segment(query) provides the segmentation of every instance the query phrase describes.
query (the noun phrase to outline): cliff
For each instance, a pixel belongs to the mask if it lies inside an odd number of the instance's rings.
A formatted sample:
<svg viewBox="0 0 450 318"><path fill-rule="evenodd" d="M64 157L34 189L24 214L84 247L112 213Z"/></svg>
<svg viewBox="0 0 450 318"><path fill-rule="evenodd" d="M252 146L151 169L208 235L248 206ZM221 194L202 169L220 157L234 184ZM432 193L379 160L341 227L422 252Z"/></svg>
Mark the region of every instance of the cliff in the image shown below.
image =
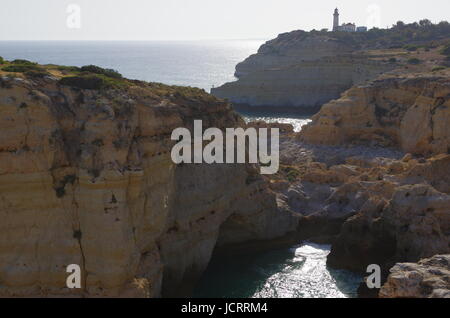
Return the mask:
<svg viewBox="0 0 450 318"><path fill-rule="evenodd" d="M300 220L298 233L312 237L322 234L321 240L332 243L332 249L328 259L328 265L334 268L365 272L368 265L377 264L381 266L383 282L387 284L381 291L381 297L440 297L448 294L448 271L444 270L446 265L434 265L435 261L423 261L416 265L394 265L405 262L415 263L423 259L450 253L450 158L450 131L447 126L450 121L450 83L448 69L438 73L403 73L398 76L387 76L364 85L352 87L339 98L324 105L321 110L301 132L282 143L282 163L286 165L295 179L286 194L287 200L293 210L307 217ZM370 296L377 296L377 291L368 291ZM438 267L442 267L442 275L437 274ZM361 295L367 292L362 284Z"/></svg>
<svg viewBox="0 0 450 318"><path fill-rule="evenodd" d="M337 32L315 31L307 32L299 30L281 34L276 38L267 42L261 46L258 52L237 65L235 75L238 81L227 83L211 91L213 95L228 99L238 107L248 110L292 111L298 113L312 114L317 112L323 104L340 97L340 94L355 85L359 85L379 77L383 74L409 72L417 69L430 71L448 66L448 61L439 56L440 46L448 43L450 24L444 21L438 24L433 24L426 19L418 23L406 24L400 23L389 29L372 29L367 32Z"/></svg>
<svg viewBox="0 0 450 318"><path fill-rule="evenodd" d="M252 165L175 165L170 156L172 130L178 127L192 128L194 119L202 119L204 126L224 128L241 126L243 122L227 103L218 100L198 89L168 86L127 80L114 73L93 68L86 70L54 66L43 66L17 61L0 72L0 216L0 296L121 296L156 297L162 295L185 295L207 265L216 246L277 238L295 229L297 221L289 212L278 208L274 194ZM70 264L80 264L82 271L82 290L66 289L66 267Z"/></svg>
<svg viewBox="0 0 450 318"><path fill-rule="evenodd" d="M382 288L379 295L384 298L450 298L450 255L438 255L428 259L421 260L419 263L403 263L397 264L391 269L388 281Z"/></svg>
<svg viewBox="0 0 450 318"><path fill-rule="evenodd" d="M343 94L341 98L324 105L319 113L314 116L312 123L303 128L300 138L306 142L326 144L371 143L377 143L387 146L397 146L406 152L425 155L442 153L446 153L450 148L450 131L448 125L450 118L450 78L424 75L419 77L409 78L389 78L375 81L365 86L354 87Z"/></svg>
<svg viewBox="0 0 450 318"><path fill-rule="evenodd" d="M269 107L275 109L286 108L306 113L315 113L322 104L340 96L341 93L356 84L362 83L394 68L393 64L381 60L368 57L357 50L357 46L348 44L332 35L322 34L311 34L301 31L295 31L290 33L284 34L262 46L257 53L236 66L236 75L239 79L235 82L228 83L211 91L214 96L227 99L236 104L241 104L256 107Z"/></svg>

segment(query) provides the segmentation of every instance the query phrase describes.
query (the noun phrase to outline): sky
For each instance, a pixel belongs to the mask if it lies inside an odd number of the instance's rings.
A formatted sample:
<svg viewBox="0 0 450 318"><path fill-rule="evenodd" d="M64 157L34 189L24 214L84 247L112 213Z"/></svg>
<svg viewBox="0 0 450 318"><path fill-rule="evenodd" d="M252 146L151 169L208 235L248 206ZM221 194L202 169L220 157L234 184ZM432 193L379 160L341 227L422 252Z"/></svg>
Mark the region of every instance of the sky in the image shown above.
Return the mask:
<svg viewBox="0 0 450 318"><path fill-rule="evenodd" d="M412 22L427 18L434 22L450 19L450 0L311 0L131 0L1 0L0 9L0 40L182 40L231 39L270 39L281 33L301 29L305 30L331 28L334 8L339 7L341 22L354 22L358 25L373 26L385 28L400 20L407 22Z"/></svg>

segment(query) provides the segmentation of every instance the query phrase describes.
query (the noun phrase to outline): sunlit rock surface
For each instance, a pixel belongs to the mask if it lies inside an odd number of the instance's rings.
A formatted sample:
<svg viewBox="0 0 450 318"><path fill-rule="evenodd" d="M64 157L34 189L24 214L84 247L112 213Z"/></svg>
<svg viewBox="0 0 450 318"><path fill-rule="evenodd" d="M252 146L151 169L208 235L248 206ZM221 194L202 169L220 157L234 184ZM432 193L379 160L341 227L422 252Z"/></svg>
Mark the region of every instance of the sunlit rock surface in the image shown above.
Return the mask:
<svg viewBox="0 0 450 318"><path fill-rule="evenodd" d="M218 100L198 89L182 88L119 79L116 88L82 89L59 84L60 72L53 68L48 75L36 77L20 74L0 74L0 253L0 296L107 296L152 297L186 293L206 267L217 243L223 245L251 240L265 240L275 238L294 230L298 221L287 211L278 209L274 195L255 167L244 165L175 165L169 155L174 142L169 139L174 128L182 127L192 128L194 119L202 119L205 127L237 127L245 124L228 104ZM66 266L77 263L82 269L82 290L69 290L66 286Z"/></svg>
<svg viewBox="0 0 450 318"><path fill-rule="evenodd" d="M344 93L342 97L323 106L320 112L312 118L312 122L302 128L301 140L311 143L333 145L355 143L378 144L384 146L397 146L406 152L425 155L447 153L450 148L450 128L448 124L450 120L450 79L446 77L438 77L422 76L415 78L391 78L372 82L370 85L355 87Z"/></svg>
<svg viewBox="0 0 450 318"><path fill-rule="evenodd" d="M252 106L249 108L261 107L273 109L293 108L297 111L311 114L318 110L322 104L339 97L341 93L355 85L375 78L379 75L393 68L391 64L371 59L357 52L355 46L336 39L330 35L318 34L311 34L301 31L295 31L283 34L261 46L258 52L236 66L236 75L239 79L234 82L227 83L220 87L211 89L212 94L221 98L226 98L236 104L242 104Z"/></svg>
<svg viewBox="0 0 450 318"><path fill-rule="evenodd" d="M431 258L422 260L418 263L403 263L395 265L390 271L387 283L380 289L380 297L387 298L450 298L450 255L437 255Z"/></svg>

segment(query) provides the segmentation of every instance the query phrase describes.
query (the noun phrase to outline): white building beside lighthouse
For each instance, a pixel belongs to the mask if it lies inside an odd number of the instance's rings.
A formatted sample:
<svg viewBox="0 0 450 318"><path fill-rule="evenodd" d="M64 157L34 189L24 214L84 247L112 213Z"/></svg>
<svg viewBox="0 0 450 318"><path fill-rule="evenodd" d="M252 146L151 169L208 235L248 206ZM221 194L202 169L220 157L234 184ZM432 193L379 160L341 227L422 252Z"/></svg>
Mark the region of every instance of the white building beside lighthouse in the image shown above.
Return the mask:
<svg viewBox="0 0 450 318"><path fill-rule="evenodd" d="M338 32L336 31L345 32L363 32L367 31L367 27L356 27L356 23L345 23L341 25L339 25L339 12L338 8L336 8L333 15L333 32Z"/></svg>

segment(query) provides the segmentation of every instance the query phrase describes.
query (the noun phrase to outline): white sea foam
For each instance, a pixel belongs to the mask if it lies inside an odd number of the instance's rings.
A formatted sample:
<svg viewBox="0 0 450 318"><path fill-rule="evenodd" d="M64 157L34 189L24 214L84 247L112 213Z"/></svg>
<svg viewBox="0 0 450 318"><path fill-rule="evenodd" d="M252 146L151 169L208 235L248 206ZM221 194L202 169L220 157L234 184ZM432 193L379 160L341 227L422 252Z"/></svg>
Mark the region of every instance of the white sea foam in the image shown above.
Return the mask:
<svg viewBox="0 0 450 318"><path fill-rule="evenodd" d="M311 122L311 119L310 119L306 117L302 118L298 118L282 117L276 115L268 116L259 116L245 115L243 116L246 122L259 121L264 121L268 123L273 123L278 122L276 123L290 124L294 127L294 131L296 132L300 132L302 127L307 124Z"/></svg>
<svg viewBox="0 0 450 318"><path fill-rule="evenodd" d="M357 286L361 278L357 275L348 272L332 270L327 267L326 260L331 248L329 245L320 245L309 243L294 248L294 256L291 261L285 264L282 270L268 278L264 284L253 296L255 298L346 298L353 295L354 291L354 286ZM353 292L349 291L353 288Z"/></svg>

